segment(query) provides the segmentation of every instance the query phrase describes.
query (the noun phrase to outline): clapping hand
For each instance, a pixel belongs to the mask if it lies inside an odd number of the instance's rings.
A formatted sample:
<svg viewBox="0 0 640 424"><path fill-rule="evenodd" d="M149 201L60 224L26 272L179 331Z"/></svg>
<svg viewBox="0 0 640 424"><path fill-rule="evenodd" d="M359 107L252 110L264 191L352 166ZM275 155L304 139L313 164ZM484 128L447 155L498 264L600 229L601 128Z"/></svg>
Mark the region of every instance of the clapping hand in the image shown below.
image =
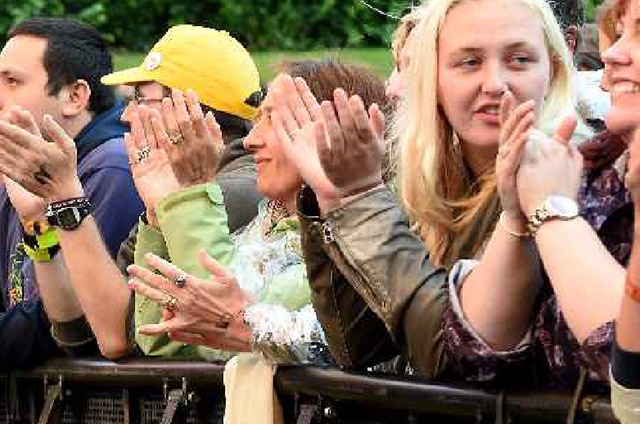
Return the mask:
<svg viewBox="0 0 640 424"><path fill-rule="evenodd" d="M136 188L146 208L148 223L157 228L156 205L164 198L181 188L174 174L165 152L159 145L159 139L165 136L160 114L158 111L131 103L129 107L129 119L132 132L125 134L125 142L129 158L132 174Z"/></svg>
<svg viewBox="0 0 640 424"><path fill-rule="evenodd" d="M559 195L573 199L577 199L583 168L582 156L576 147L570 144L571 137L575 129L577 121L575 117L567 117L562 121L553 137L549 138L540 131L530 134L526 150L521 162L517 177L517 183L518 195L522 211L527 216L531 216L550 195Z"/></svg>
<svg viewBox="0 0 640 424"><path fill-rule="evenodd" d="M162 114L166 130L158 139L160 145L166 153L176 178L182 187L188 187L200 184L211 182L217 173L218 168L224 148L224 144L222 132L211 111L204 115L195 91L188 89L185 96L180 90L173 90L171 99L165 98L162 103Z"/></svg>
<svg viewBox="0 0 640 424"><path fill-rule="evenodd" d="M385 152L384 137L384 117L378 106L374 103L367 111L360 97L356 95L348 97L343 89L335 89L333 102L325 101L319 104L304 81L297 77L294 84L288 76L284 76L283 93L276 93L276 99L279 95L285 100L275 101L276 107L272 117L275 130L283 144L289 160L296 164L301 176L315 190L322 212L326 213L340 205L340 199L361 193L382 183L382 165Z"/></svg>
<svg viewBox="0 0 640 424"><path fill-rule="evenodd" d="M84 195L77 174L77 155L74 142L51 116L45 115L43 122L44 131L51 143L44 139L31 114L18 108L14 108L0 118L0 173L5 174L5 182L12 202L23 220L43 219L45 203Z"/></svg>
<svg viewBox="0 0 640 424"><path fill-rule="evenodd" d="M515 99L512 93L507 91L503 96L500 103L500 136L498 153L496 159L496 177L497 189L500 196L501 204L506 217L520 227L520 232L524 233L526 221L526 216L521 212L517 188L517 174L521 159L526 147L530 131L533 127L535 120L535 102L531 100L515 106Z"/></svg>
<svg viewBox="0 0 640 424"><path fill-rule="evenodd" d="M316 194L322 210L332 209L340 201L340 194L337 188L328 178L321 164L317 147L320 142L324 143L326 135L321 124L323 118L320 106L302 78L293 79L287 75L278 76L279 81L274 82L273 86L279 87L270 91L270 96L273 100L273 110L271 114L271 118L275 131L289 161L295 165L299 173L305 182L310 185Z"/></svg>

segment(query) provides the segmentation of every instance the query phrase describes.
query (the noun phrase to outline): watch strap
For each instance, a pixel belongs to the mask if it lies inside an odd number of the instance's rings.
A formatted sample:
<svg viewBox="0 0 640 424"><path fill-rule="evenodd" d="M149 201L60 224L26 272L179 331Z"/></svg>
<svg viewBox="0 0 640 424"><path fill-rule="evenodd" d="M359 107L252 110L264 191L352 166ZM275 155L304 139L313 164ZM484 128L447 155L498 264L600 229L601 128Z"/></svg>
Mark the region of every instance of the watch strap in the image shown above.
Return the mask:
<svg viewBox="0 0 640 424"><path fill-rule="evenodd" d="M89 201L86 197L79 197L77 198L71 198L51 203L48 208L47 215L47 220L51 226L59 227L65 230L75 230L91 212L91 205ZM60 220L60 215L70 210L73 211L73 220L71 223Z"/></svg>
<svg viewBox="0 0 640 424"><path fill-rule="evenodd" d="M546 208L544 204L536 209L532 215L530 215L527 221L527 227L528 233L532 236L534 236L542 224L551 218L552 218Z"/></svg>
<svg viewBox="0 0 640 424"><path fill-rule="evenodd" d="M89 200L85 197L75 197L77 198L72 198L56 201L49 204L49 210L55 212L64 208L71 207L77 207L90 206Z"/></svg>
<svg viewBox="0 0 640 424"><path fill-rule="evenodd" d="M542 225L543 224L548 221L555 220L571 220L579 216L578 206L574 200L563 196L552 195L545 200L540 207L536 208L534 212L527 218L527 228L530 234L534 236ZM565 202L569 202L572 207L570 210L559 208L557 203L560 199Z"/></svg>

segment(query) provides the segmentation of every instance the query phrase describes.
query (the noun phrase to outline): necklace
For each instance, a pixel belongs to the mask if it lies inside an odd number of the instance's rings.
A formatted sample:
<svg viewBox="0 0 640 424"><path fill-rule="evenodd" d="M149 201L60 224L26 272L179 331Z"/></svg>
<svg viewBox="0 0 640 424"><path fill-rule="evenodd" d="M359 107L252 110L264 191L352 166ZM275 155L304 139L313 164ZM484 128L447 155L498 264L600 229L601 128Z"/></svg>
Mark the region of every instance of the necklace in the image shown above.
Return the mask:
<svg viewBox="0 0 640 424"><path fill-rule="evenodd" d="M266 218L264 222L263 230L263 234L266 235L273 227L276 224L281 220L290 216L290 214L287 210L282 200L269 200L267 204L266 211Z"/></svg>

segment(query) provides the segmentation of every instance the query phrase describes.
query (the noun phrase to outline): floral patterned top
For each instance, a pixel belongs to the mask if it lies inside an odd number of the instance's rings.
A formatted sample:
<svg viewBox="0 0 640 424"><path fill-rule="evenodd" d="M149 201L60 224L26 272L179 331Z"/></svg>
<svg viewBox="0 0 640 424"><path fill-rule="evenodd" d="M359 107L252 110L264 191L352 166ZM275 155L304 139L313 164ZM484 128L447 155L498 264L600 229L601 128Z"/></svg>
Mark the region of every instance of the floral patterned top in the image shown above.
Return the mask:
<svg viewBox="0 0 640 424"><path fill-rule="evenodd" d="M590 379L608 382L611 345L614 337L613 322L607 323L596 330L580 345L568 327L549 284L545 284L540 297L537 314L530 331L522 342L512 350L504 352L495 352L477 335L465 319L459 303L458 294L459 284L478 261L461 261L453 270L450 277L451 306L445 313L442 327L445 345L451 359L454 375L470 381L489 381L507 385L512 384L522 386L525 381L534 387L572 388L576 383L582 366ZM621 264L626 265L630 256L633 237L633 207L631 198L623 183L627 157L626 152L613 163L587 172L583 178L579 196L582 217L592 226L612 256Z"/></svg>

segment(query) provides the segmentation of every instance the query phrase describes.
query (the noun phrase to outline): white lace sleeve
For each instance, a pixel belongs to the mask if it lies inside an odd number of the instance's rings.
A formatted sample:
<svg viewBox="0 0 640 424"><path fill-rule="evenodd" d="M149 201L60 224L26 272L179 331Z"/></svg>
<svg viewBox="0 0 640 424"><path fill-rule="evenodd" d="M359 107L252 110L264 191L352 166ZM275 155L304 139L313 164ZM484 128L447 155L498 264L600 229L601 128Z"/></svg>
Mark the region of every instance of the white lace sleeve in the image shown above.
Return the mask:
<svg viewBox="0 0 640 424"><path fill-rule="evenodd" d="M245 320L250 327L252 334L252 347L254 352L260 352L275 363L283 364L292 363L305 363L324 364L330 360L323 331L311 304L297 311L290 311L280 305L259 303L249 307L245 312Z"/></svg>

